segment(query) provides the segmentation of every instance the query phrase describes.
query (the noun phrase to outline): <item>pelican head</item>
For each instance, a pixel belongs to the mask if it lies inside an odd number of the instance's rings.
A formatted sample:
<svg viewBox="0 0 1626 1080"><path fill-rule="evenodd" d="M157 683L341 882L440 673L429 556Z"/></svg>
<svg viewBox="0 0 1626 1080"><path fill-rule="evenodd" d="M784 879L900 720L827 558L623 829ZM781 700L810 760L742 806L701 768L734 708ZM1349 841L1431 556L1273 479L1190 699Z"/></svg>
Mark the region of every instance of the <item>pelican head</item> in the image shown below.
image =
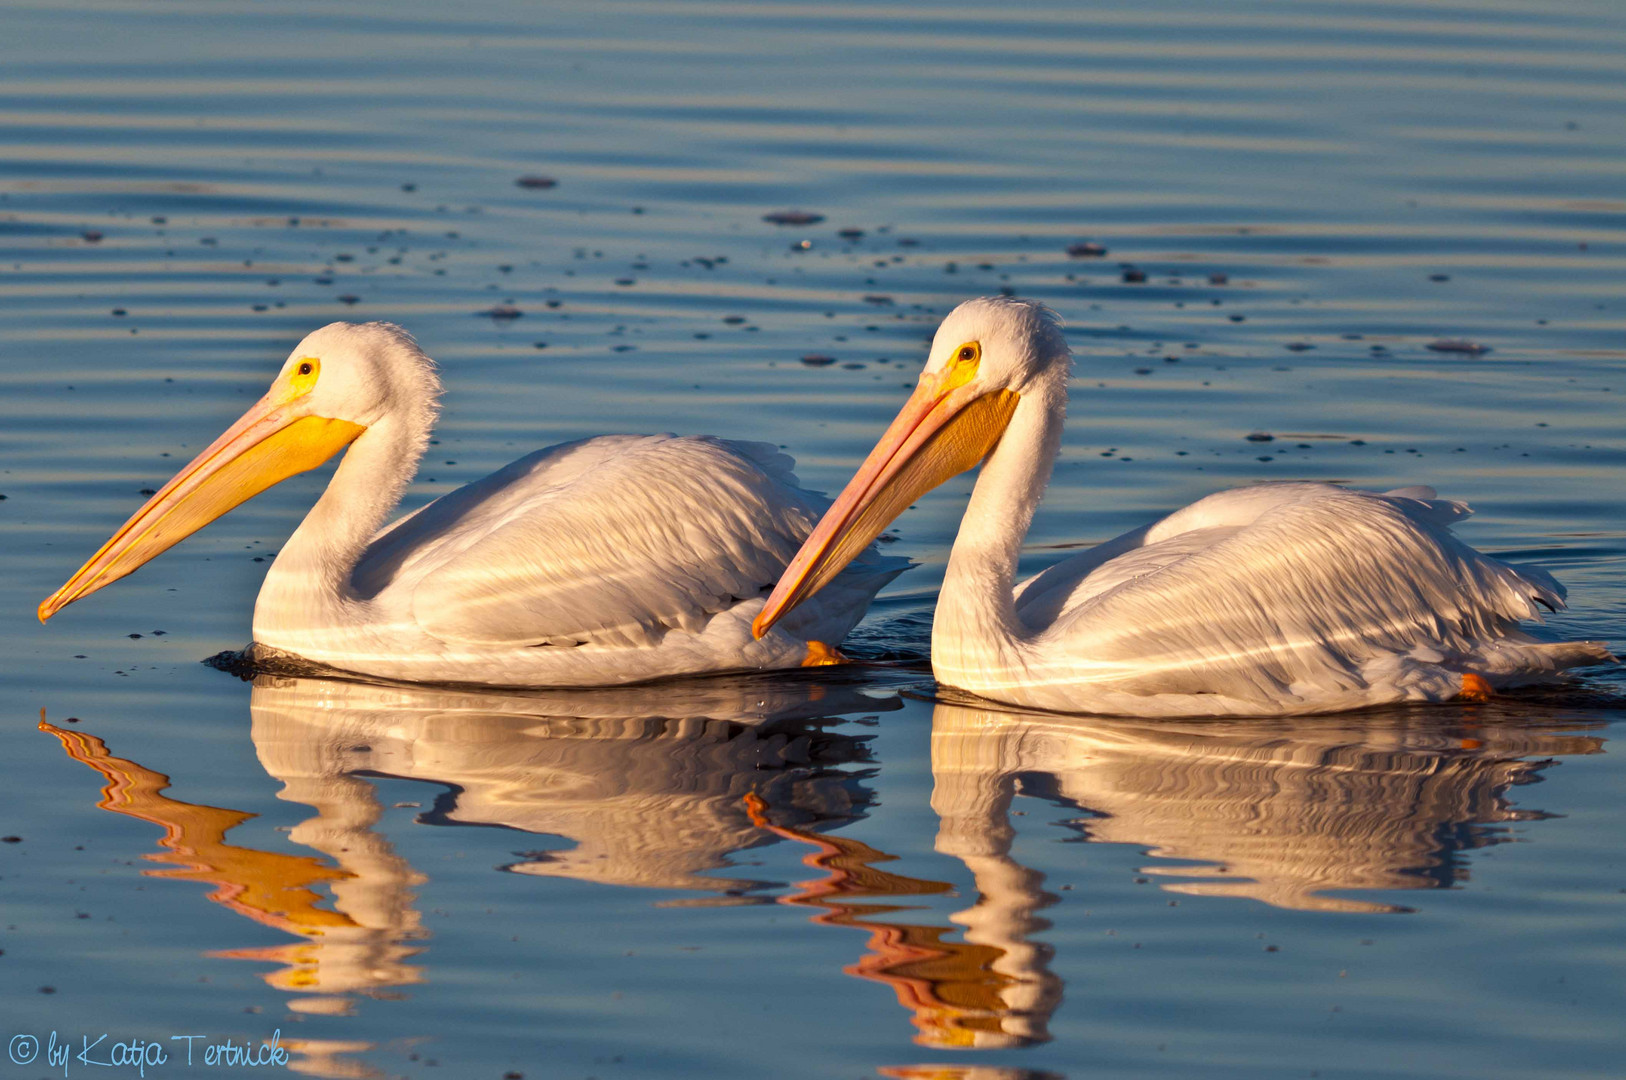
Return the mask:
<svg viewBox="0 0 1626 1080"><path fill-rule="evenodd" d="M983 461L997 445L1022 398L1054 394L1065 382L1071 357L1054 313L1040 304L998 297L971 300L957 306L940 324L917 387L860 468L798 552L752 626L758 639L791 609L825 586L919 496Z"/></svg>
<svg viewBox="0 0 1626 1080"><path fill-rule="evenodd" d="M61 608L130 573L228 511L284 479L319 466L374 425L405 414L418 413L419 430L428 431L439 389L433 365L404 330L388 323L351 324L335 322L310 334L292 351L266 394L138 510L84 566L37 608L44 623Z"/></svg>

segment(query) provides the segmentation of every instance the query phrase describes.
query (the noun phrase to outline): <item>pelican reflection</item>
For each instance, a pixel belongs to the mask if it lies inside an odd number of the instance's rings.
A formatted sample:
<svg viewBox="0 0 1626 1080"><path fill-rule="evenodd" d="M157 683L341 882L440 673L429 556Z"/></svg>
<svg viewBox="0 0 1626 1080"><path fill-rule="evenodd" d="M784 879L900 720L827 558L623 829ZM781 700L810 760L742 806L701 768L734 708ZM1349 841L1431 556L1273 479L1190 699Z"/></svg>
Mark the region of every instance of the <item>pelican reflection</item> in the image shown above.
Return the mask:
<svg viewBox="0 0 1626 1080"><path fill-rule="evenodd" d="M953 927L893 919L908 905L866 902L951 892L949 883L913 878L880 869L876 864L896 858L853 838L818 834L771 823L767 806L753 796L747 799L754 820L775 834L816 848L802 861L824 875L800 884L796 892L780 898L781 903L820 909L811 922L869 931L866 954L858 963L842 969L848 974L889 985L912 1016L918 1044L943 1048L1007 1048L1049 1041L1048 1020L1062 997L1062 981L1048 970L1050 948L1027 941L1027 934L1050 926L1031 913L1056 899L1037 887L1043 877L1007 861L991 868L970 863L979 895L973 911L995 913L994 919L956 915L952 920L968 926L964 941L943 940Z"/></svg>
<svg viewBox="0 0 1626 1080"><path fill-rule="evenodd" d="M319 813L290 835L349 867L345 852L361 849L379 812L368 777L385 776L434 782L449 791L417 819L430 824L491 825L569 839L574 845L563 850L521 850L505 871L702 894L667 904L765 903L776 882L726 876L736 853L783 839L815 847L805 862L824 875L778 901L820 909L814 923L869 930L866 952L846 973L891 987L919 1030L916 1041L933 1046L1014 1046L1048 1039L1046 1023L1061 995L1059 981L1045 969L1049 951L1026 942L1026 932L1048 925L1019 915L1036 901L1025 869L975 874L984 905L1008 916L996 932L945 941L956 927L897 918L908 906L864 900L948 893L951 885L887 872L876 865L894 856L828 831L862 816L871 796L860 782L868 755L862 737L830 729L825 717L898 709L896 698L877 700L841 683L771 678L684 683L589 693L554 692L525 694L443 691L322 680L261 677L255 684L253 738L263 766L285 785L281 797L316 807ZM360 874L333 886L336 898L368 879Z"/></svg>
<svg viewBox="0 0 1626 1080"><path fill-rule="evenodd" d="M570 839L574 846L561 850L523 850L503 869L524 874L713 894L717 903L742 902L773 883L710 873L732 866L730 854L773 841L752 823L742 799L752 791L801 827L826 828L861 815L869 797L852 767L868 760L862 737L830 730L823 719L846 712L878 712L898 707L896 700L875 700L850 686L783 679L719 680L589 692L513 693L447 690L261 676L254 685L252 737L263 767L285 785L280 797L314 806L318 815L295 829L293 839L339 858L378 817L372 776L428 781L448 790L417 818L423 823L495 826Z"/></svg>
<svg viewBox="0 0 1626 1080"><path fill-rule="evenodd" d="M47 726L73 756L107 777L102 807L155 822L166 831L154 859L181 867L157 872L216 884L211 899L297 938L279 945L218 951L209 955L273 963L265 978L300 1012L347 1015L361 998L390 998L427 979L423 953L431 944L415 895L425 881L385 835L378 777L421 781L441 789L415 815L421 824L490 826L565 840L504 842L504 871L690 894L666 904L770 903L783 885L731 873L737 853L783 840L815 848L804 861L821 875L776 899L815 910L813 923L868 931L866 946L846 973L890 987L918 1029L916 1042L938 1047L1011 1046L1046 1040L1048 1018L1061 997L1060 981L1048 971L1049 949L1027 938L1047 925L1033 913L1055 899L1038 887L1038 876L1008 861L972 866L979 897L962 941L953 922L915 915L899 898L947 893L951 885L885 871L888 853L830 831L865 814L870 801L866 739L828 718L898 709L896 698L876 698L845 681L761 677L586 692L470 691L261 675L251 688L252 738L260 763L282 786L279 797L314 809L287 836L309 854L260 851L227 843L226 832L252 814L185 803L163 795L169 777L112 754L94 736ZM321 1077L371 1075L354 1057L366 1044L307 1040L295 1067Z"/></svg>
<svg viewBox="0 0 1626 1080"><path fill-rule="evenodd" d="M1463 852L1512 839L1509 824L1547 816L1512 804L1510 789L1536 781L1555 757L1600 752L1602 739L1575 731L1578 723L1543 722L1487 709L1464 710L1450 717L1404 709L1287 720L1154 721L1023 713L943 703L934 712L932 741L933 805L941 820L937 849L992 872L1008 865L1010 800L1019 792L1087 812L1072 823L1088 840L1139 845L1158 859L1186 861L1186 865L1152 864L1141 872L1167 879L1162 888L1185 894L1246 897L1284 908L1339 912L1407 911L1391 903L1336 895L1348 891L1446 888L1468 876ZM1001 923L999 912L972 913L984 923ZM1037 892L1017 913L1043 906ZM1027 914L1008 919L1013 935Z"/></svg>

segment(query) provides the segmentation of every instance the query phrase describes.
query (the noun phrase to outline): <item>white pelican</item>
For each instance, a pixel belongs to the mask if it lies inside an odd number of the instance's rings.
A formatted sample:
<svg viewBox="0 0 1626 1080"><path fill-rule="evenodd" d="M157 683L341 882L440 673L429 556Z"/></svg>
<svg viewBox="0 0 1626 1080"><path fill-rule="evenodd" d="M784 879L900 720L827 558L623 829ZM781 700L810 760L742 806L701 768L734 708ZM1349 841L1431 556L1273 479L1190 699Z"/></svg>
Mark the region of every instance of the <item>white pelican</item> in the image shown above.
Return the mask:
<svg viewBox="0 0 1626 1080"><path fill-rule="evenodd" d="M932 634L932 667L939 682L992 699L1047 710L1152 716L1276 715L1335 711L1390 702L1483 697L1494 687L1543 680L1569 668L1613 659L1600 642L1540 642L1517 625L1562 604L1563 589L1542 570L1509 566L1475 552L1449 534L1449 523L1469 513L1463 504L1437 500L1432 489L1410 488L1379 494L1318 483L1281 483L1217 493L1154 523L1074 556L1012 589L1022 542L1060 446L1071 357L1055 318L1042 306L1017 300L980 298L960 305L942 322L917 389L797 555L753 626L761 635L821 588L923 492L983 462L947 566Z"/></svg>
<svg viewBox="0 0 1626 1080"><path fill-rule="evenodd" d="M791 460L770 445L678 436L607 436L541 449L382 528L427 447L441 389L432 363L404 330L386 323L333 323L307 336L293 351L264 397L151 498L71 579L38 607L40 620L127 574L245 500L349 447L325 492L277 556L260 591L252 623L256 646L350 672L401 680L537 686L621 684L683 674L828 662L873 595L908 563L869 552L837 582L830 600L769 638L751 633L751 619L826 502L796 486Z"/></svg>

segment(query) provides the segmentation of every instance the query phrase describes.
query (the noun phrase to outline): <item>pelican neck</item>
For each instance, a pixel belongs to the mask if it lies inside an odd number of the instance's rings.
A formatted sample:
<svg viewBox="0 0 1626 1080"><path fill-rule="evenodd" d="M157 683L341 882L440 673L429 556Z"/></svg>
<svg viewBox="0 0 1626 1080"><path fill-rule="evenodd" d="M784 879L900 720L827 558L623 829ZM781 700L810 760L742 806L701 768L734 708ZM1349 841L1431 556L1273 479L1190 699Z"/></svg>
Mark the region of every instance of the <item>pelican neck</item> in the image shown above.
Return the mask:
<svg viewBox="0 0 1626 1080"><path fill-rule="evenodd" d="M934 620L932 643L933 668L962 671L977 664L990 647L999 651L1014 647L1030 634L1016 614L1013 593L1021 550L1035 511L1049 481L1060 444L1066 405L1065 365L1059 375L1022 394L1004 433L981 467L948 562Z"/></svg>
<svg viewBox="0 0 1626 1080"><path fill-rule="evenodd" d="M256 606L256 638L263 618L271 612L303 611L322 621L335 610L360 601L350 579L353 569L405 491L427 446L428 429L419 432L407 417L418 414L402 410L367 427L347 449L322 496L282 548L269 571Z"/></svg>

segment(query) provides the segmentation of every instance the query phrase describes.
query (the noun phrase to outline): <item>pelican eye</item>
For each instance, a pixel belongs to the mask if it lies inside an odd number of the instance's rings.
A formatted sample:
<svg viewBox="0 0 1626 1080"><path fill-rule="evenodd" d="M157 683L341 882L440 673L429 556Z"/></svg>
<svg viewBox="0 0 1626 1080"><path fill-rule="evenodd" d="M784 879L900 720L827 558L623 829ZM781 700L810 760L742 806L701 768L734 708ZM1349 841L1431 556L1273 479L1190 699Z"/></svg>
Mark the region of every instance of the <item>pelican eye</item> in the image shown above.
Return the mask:
<svg viewBox="0 0 1626 1080"><path fill-rule="evenodd" d="M981 354L980 343L973 341L964 343L954 351L943 375L942 391L947 392L972 381L977 376Z"/></svg>
<svg viewBox="0 0 1626 1080"><path fill-rule="evenodd" d="M288 377L291 392L295 396L301 396L312 390L320 374L321 362L317 357L301 357Z"/></svg>

